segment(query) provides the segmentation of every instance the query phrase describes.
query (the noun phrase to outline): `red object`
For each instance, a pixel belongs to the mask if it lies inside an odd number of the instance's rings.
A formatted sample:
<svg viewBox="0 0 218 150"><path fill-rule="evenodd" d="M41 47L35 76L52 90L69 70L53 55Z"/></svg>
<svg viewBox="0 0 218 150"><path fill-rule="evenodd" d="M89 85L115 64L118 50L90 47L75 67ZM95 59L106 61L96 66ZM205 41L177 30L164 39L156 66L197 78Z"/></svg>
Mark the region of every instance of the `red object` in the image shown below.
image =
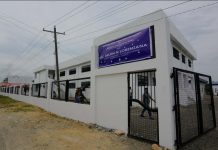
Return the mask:
<svg viewBox="0 0 218 150"><path fill-rule="evenodd" d="M10 83L2 82L1 84L0 82L0 86L3 87L17 86L24 85L21 83Z"/></svg>

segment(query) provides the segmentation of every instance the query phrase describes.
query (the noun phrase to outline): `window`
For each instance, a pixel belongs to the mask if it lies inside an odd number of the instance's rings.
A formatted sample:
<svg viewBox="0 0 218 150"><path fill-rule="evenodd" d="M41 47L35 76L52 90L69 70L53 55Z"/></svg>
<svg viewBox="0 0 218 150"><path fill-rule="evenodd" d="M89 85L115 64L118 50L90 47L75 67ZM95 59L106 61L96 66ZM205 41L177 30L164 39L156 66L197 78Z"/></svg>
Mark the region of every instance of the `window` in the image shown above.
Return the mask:
<svg viewBox="0 0 218 150"><path fill-rule="evenodd" d="M76 73L76 69L70 69L69 71L69 75L77 74Z"/></svg>
<svg viewBox="0 0 218 150"><path fill-rule="evenodd" d="M182 55L182 61L185 65L186 62L186 59L184 55Z"/></svg>
<svg viewBox="0 0 218 150"><path fill-rule="evenodd" d="M69 89L75 89L76 85L75 83L69 83Z"/></svg>
<svg viewBox="0 0 218 150"><path fill-rule="evenodd" d="M188 59L188 66L191 67L191 63L192 64L190 59L189 61Z"/></svg>
<svg viewBox="0 0 218 150"><path fill-rule="evenodd" d="M179 60L180 59L179 56L179 51L175 48L173 46L173 56L177 59Z"/></svg>
<svg viewBox="0 0 218 150"><path fill-rule="evenodd" d="M65 71L61 71L60 74L60 76L65 76Z"/></svg>
<svg viewBox="0 0 218 150"><path fill-rule="evenodd" d="M91 71L91 66L89 65L85 65L87 66L82 66L82 68L81 72L87 72Z"/></svg>
<svg viewBox="0 0 218 150"><path fill-rule="evenodd" d="M146 76L138 75L138 86L148 86L148 77Z"/></svg>
<svg viewBox="0 0 218 150"><path fill-rule="evenodd" d="M90 81L84 81L86 82L81 82L81 85L82 89L89 88L90 88Z"/></svg>
<svg viewBox="0 0 218 150"><path fill-rule="evenodd" d="M48 72L48 76L50 79L54 79L55 77L55 71L53 70L49 70Z"/></svg>

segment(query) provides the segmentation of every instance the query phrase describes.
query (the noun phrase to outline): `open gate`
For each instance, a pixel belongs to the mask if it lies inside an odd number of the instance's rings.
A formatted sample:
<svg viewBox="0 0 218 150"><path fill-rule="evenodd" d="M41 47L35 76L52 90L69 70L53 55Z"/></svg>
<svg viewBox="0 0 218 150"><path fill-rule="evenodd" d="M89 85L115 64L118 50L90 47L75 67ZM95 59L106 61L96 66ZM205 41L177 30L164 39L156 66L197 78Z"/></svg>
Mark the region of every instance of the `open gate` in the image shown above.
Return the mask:
<svg viewBox="0 0 218 150"><path fill-rule="evenodd" d="M128 73L128 136L129 136L153 142L158 143L159 139L158 134L159 133L158 128L158 110L156 106L155 86L156 87L155 71L142 71L140 72L134 72Z"/></svg>
<svg viewBox="0 0 218 150"><path fill-rule="evenodd" d="M175 68L173 70L174 80L175 109L176 123L177 141L176 139L177 148L179 148L197 137L216 127L214 104L213 97L211 76L201 74L194 72L189 71Z"/></svg>

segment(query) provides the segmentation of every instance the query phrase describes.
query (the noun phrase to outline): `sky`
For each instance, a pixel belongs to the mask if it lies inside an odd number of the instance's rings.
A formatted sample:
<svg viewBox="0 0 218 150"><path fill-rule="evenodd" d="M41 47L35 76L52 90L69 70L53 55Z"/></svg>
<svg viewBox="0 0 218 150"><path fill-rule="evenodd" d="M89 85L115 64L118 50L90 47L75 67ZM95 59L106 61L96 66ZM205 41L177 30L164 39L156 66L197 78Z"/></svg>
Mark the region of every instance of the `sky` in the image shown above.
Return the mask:
<svg viewBox="0 0 218 150"><path fill-rule="evenodd" d="M8 1L0 1L0 82L8 75L26 75L33 76L33 70L42 65L55 65L54 49L53 34L41 31L43 29L52 30L55 24L58 32L65 32L67 35L58 35L59 63L90 51L94 39L99 36L115 29L120 26L125 25L120 23L130 19L145 15L160 9L165 9L164 12L169 16L169 18L176 26L197 52L197 59L194 63L194 70L198 72L210 75L214 81L218 81L218 46L217 42L218 38L218 4L216 4L198 9L196 8L210 4L216 3L216 1L151 1L66 1ZM191 12L183 13L182 12L193 9ZM166 10L165 8L177 5Z"/></svg>

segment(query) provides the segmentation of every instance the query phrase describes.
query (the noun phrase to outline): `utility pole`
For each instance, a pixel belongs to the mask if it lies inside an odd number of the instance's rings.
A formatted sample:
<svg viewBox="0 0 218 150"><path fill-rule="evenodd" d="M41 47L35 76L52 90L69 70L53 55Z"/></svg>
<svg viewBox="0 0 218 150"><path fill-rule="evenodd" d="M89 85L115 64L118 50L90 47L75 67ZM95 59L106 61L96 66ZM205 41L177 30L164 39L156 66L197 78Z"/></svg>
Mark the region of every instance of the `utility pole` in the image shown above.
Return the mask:
<svg viewBox="0 0 218 150"><path fill-rule="evenodd" d="M59 67L58 54L57 39L57 34L60 34L65 35L65 32L61 33L56 31L56 26L54 26L54 31L46 30L43 28L43 31L47 32L54 33L54 38L55 48L55 52L56 64L56 68L57 80L58 94L58 99L60 99L60 90L59 75Z"/></svg>

